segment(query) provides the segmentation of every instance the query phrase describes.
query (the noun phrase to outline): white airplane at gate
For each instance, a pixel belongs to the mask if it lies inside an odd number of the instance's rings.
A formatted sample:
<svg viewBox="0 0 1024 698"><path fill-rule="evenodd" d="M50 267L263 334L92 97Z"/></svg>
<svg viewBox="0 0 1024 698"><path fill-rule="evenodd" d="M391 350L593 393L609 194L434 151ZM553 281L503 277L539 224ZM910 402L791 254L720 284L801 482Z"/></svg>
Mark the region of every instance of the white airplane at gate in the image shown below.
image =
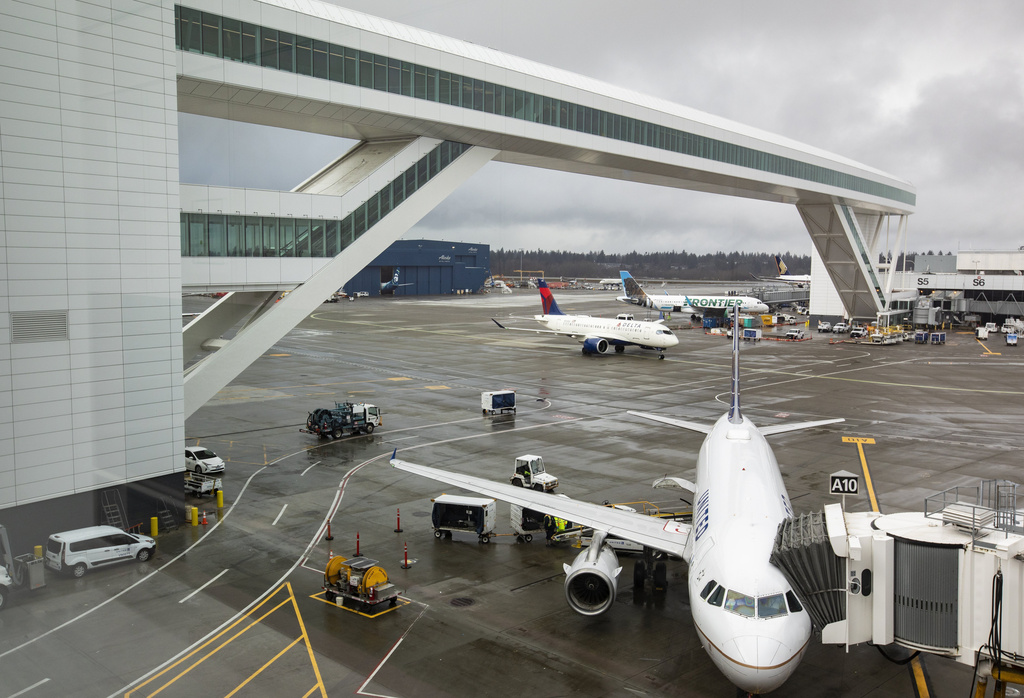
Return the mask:
<svg viewBox="0 0 1024 698"><path fill-rule="evenodd" d="M543 330L507 327L492 318L493 322L502 329L567 336L581 341L583 354L604 354L613 350L617 353L622 353L629 344L659 351L659 360L664 358L663 350L678 345L678 337L659 321L654 322L617 318L601 318L582 315L567 315L559 309L549 288L544 280L539 280L538 285L544 314L534 316L535 320L548 329Z"/></svg>
<svg viewBox="0 0 1024 698"><path fill-rule="evenodd" d="M609 535L644 545L644 559L634 565L634 585L649 578L665 580L664 562L652 565L655 551L688 562L688 584L693 620L702 644L714 663L735 686L754 695L780 687L797 668L810 640L811 620L782 574L769 560L779 523L794 514L777 462L765 436L845 421L837 419L757 427L740 412L738 336L733 337L732 396L730 410L711 426L637 411L630 414L706 434L698 456L695 485L679 478L661 478L654 486L680 486L695 493L695 511L692 525L566 498L406 462L393 455L391 463L396 468L552 515L595 530L591 546L580 552L571 564L564 564L566 600L572 609L584 615L598 615L608 610L615 601L620 566L615 551L605 541Z"/></svg>
<svg viewBox="0 0 1024 698"><path fill-rule="evenodd" d="M767 313L770 307L757 298L744 296L726 296L668 295L652 295L646 293L628 271L620 271L623 295L616 299L620 301L665 312L688 312L702 316L707 310L720 310L729 311L738 307L742 313L756 314Z"/></svg>

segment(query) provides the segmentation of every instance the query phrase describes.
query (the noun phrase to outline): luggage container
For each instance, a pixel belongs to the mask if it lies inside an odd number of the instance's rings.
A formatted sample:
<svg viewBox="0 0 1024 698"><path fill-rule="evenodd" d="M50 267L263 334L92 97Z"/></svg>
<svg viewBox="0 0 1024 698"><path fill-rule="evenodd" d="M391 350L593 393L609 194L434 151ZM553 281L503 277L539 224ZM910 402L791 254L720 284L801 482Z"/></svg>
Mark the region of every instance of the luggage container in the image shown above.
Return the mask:
<svg viewBox="0 0 1024 698"><path fill-rule="evenodd" d="M515 414L516 410L516 392L513 390L502 390L500 391L483 392L481 395L481 404L483 415L501 414L509 412Z"/></svg>
<svg viewBox="0 0 1024 698"><path fill-rule="evenodd" d="M519 505L512 504L511 507L511 526L514 533L528 543L532 541L534 535L540 535L544 533L543 522L544 516L543 512L525 508Z"/></svg>
<svg viewBox="0 0 1024 698"><path fill-rule="evenodd" d="M1005 335L1005 341L1007 346L1016 346L1018 342L1018 333L1012 332Z"/></svg>
<svg viewBox="0 0 1024 698"><path fill-rule="evenodd" d="M742 339L745 341L751 341L751 340L756 342L762 340L762 330L759 328L754 329L748 328L743 328L742 333Z"/></svg>
<svg viewBox="0 0 1024 698"><path fill-rule="evenodd" d="M494 499L448 495L441 495L433 500L431 518L435 538L450 537L452 532L476 533L480 543L488 543L496 525L496 504Z"/></svg>
<svg viewBox="0 0 1024 698"><path fill-rule="evenodd" d="M976 338L980 340L987 340L989 337L989 330L985 327L979 327L975 329Z"/></svg>
<svg viewBox="0 0 1024 698"><path fill-rule="evenodd" d="M930 336L931 344L935 345L940 344L945 344L946 340L946 332L933 332Z"/></svg>

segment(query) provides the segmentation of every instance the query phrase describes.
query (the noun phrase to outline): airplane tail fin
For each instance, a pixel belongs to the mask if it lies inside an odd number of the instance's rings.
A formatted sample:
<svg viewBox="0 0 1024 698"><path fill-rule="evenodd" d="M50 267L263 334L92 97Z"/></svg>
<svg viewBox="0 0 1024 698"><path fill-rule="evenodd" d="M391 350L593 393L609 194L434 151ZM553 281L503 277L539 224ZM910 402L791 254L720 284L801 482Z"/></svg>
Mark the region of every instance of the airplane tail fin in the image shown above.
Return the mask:
<svg viewBox="0 0 1024 698"><path fill-rule="evenodd" d="M541 298L543 313L545 315L565 315L559 308L545 280L541 279L538 282L538 287Z"/></svg>
<svg viewBox="0 0 1024 698"><path fill-rule="evenodd" d="M394 284L398 284L400 273L400 267L396 267L394 275L392 280Z"/></svg>
<svg viewBox="0 0 1024 698"><path fill-rule="evenodd" d="M625 296L633 300L635 304L651 307L650 300L646 293L628 271L620 271L620 275Z"/></svg>
<svg viewBox="0 0 1024 698"><path fill-rule="evenodd" d="M775 255L774 257L778 273L779 276L783 276L788 274L788 267L782 259L780 255Z"/></svg>
<svg viewBox="0 0 1024 698"><path fill-rule="evenodd" d="M731 399L729 413L729 422L736 424L742 423L742 417L740 407L739 360L739 336L741 332L739 321L739 305L733 307L732 344L732 366Z"/></svg>

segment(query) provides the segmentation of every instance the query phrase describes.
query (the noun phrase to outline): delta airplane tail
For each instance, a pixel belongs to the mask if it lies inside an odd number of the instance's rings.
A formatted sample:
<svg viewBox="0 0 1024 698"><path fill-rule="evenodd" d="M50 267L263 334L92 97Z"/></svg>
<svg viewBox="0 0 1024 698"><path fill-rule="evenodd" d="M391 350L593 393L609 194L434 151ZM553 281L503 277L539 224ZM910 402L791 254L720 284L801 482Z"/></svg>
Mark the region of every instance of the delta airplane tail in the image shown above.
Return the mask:
<svg viewBox="0 0 1024 698"><path fill-rule="evenodd" d="M541 298L543 315L565 315L559 308L545 280L542 279L538 281L538 287Z"/></svg>

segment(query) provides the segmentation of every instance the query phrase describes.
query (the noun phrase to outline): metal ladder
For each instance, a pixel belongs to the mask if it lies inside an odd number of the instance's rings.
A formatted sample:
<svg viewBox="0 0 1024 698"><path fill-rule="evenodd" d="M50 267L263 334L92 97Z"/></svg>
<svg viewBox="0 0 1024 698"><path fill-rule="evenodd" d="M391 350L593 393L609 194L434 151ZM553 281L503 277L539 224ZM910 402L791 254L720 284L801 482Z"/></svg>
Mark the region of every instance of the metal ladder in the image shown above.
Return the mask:
<svg viewBox="0 0 1024 698"><path fill-rule="evenodd" d="M164 500L160 500L160 508L157 513L158 513L159 528L163 531L175 530L179 527L178 518L168 509Z"/></svg>
<svg viewBox="0 0 1024 698"><path fill-rule="evenodd" d="M119 491L115 490L105 490L101 492L101 506L106 524L113 526L122 530L126 530L126 523L124 515Z"/></svg>

